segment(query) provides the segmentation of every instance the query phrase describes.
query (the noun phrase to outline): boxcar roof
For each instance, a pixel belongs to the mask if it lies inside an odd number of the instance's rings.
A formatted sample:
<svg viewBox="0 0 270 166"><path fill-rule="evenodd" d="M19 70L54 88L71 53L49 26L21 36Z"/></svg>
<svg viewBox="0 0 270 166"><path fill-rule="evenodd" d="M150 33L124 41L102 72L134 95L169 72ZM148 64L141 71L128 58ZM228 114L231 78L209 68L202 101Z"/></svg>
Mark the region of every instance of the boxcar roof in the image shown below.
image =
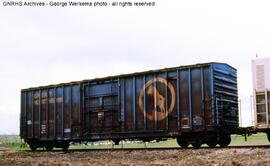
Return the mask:
<svg viewBox="0 0 270 166"><path fill-rule="evenodd" d="M196 64L179 66L175 67L166 68L151 70L139 72L135 72L126 74L123 74L111 76L97 78L80 80L81 81L75 81L63 83L53 84L43 86L33 87L20 90L22 91L26 91L37 90L41 89L57 87L62 86L72 85L81 83L85 82L94 81L99 81L111 79L126 77L132 76L143 75L154 73L164 72L168 71L185 69L201 67L208 66L212 64L221 64L226 65L234 69L236 69L226 63L214 62L210 62L208 63L200 63Z"/></svg>

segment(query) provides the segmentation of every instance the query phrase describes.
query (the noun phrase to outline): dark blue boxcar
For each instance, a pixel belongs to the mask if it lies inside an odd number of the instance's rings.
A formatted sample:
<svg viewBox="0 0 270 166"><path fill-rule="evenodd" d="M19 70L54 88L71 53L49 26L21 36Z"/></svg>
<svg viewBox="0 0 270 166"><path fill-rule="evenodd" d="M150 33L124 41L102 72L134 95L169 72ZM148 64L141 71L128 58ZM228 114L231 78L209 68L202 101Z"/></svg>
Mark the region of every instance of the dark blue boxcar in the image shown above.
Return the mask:
<svg viewBox="0 0 270 166"><path fill-rule="evenodd" d="M20 135L30 146L34 150L38 147L45 147L48 151L56 147L61 147L67 149L71 141L79 142L84 141L113 140L116 145L123 139L140 140L144 141L159 140L164 138L175 137L178 143L181 147L187 147L190 143L195 147L200 147L203 142L214 148L215 145L226 146L231 142L230 134L238 128L238 104L237 81L236 69L224 63L205 63L143 72L81 81L40 87L21 90L21 116Z"/></svg>

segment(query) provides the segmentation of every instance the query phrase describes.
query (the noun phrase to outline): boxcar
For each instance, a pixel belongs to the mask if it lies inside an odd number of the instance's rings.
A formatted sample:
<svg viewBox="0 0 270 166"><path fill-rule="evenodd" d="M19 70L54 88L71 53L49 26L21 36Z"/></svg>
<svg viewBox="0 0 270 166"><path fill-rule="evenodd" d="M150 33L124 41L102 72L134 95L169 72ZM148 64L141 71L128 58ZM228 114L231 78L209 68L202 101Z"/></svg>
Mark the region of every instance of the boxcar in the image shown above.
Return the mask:
<svg viewBox="0 0 270 166"><path fill-rule="evenodd" d="M116 144L125 139L146 141L159 140L166 138L177 138L178 144L182 147L187 147L190 143L195 147L200 147L203 142L214 148L215 145L226 146L231 142L230 134L238 128L238 103L237 80L236 69L224 63L206 63L202 64L198 64L122 75L80 81L25 89L21 90L21 108L20 135L29 145L32 150L42 146L51 151L54 147L60 147L67 150L70 142L75 142L105 140L111 140Z"/></svg>

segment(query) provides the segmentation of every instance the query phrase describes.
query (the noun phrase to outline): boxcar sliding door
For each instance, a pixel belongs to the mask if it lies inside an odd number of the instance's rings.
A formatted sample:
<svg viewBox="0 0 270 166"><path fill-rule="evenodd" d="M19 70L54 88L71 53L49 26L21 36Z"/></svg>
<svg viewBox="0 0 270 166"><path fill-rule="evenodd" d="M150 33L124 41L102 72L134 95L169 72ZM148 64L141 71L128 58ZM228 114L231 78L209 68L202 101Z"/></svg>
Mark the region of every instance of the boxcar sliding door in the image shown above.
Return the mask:
<svg viewBox="0 0 270 166"><path fill-rule="evenodd" d="M119 100L119 91L118 80L106 80L104 81L96 82L91 82L85 83L83 88L84 106L85 127L88 132L92 134L98 133L100 135L120 131L120 124L119 117L120 113Z"/></svg>

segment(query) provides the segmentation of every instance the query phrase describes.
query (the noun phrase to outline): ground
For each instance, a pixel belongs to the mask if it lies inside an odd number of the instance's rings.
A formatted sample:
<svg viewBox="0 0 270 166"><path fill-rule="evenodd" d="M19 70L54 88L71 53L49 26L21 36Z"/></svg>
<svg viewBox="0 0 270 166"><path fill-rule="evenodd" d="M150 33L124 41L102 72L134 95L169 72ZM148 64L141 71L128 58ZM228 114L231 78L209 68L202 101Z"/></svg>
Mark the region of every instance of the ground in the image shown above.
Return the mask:
<svg viewBox="0 0 270 166"><path fill-rule="evenodd" d="M143 165L147 166L151 165L155 166L168 165L181 165L186 166L190 165L194 166L196 165L200 166L205 165L242 165L246 166L265 165L270 165L270 149L264 148L239 148L235 149L231 148L219 149L194 149L160 150L144 150L114 151L109 150L105 151L72 151L66 152L58 151L48 152L40 151L36 152L26 151L19 151L12 148L0 148L0 165L40 165L38 166L47 165L77 165L75 166L84 165Z"/></svg>

